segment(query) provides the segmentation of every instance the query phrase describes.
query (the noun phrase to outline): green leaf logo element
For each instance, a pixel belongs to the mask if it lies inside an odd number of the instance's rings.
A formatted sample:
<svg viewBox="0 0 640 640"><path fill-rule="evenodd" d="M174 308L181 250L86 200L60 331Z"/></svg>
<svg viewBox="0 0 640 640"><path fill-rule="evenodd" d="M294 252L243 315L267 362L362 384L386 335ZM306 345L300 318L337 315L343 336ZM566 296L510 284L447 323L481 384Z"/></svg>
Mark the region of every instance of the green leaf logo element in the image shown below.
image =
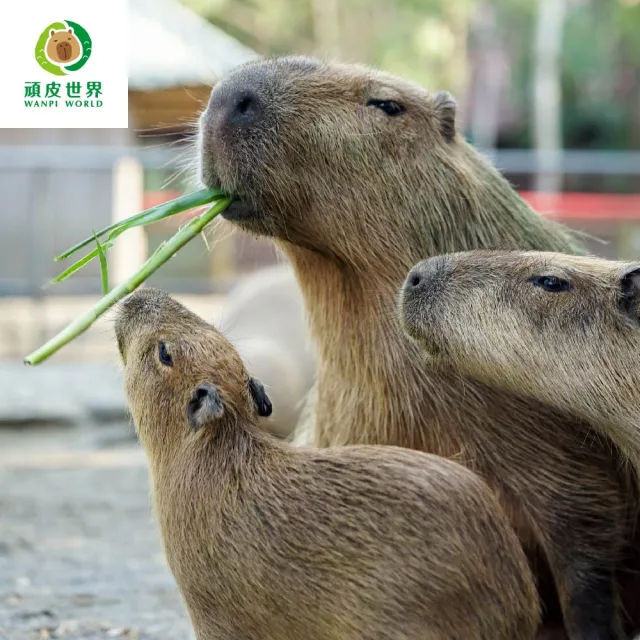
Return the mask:
<svg viewBox="0 0 640 640"><path fill-rule="evenodd" d="M70 20L66 20L66 24L73 29L75 34L81 43L83 55L78 61L71 65L65 67L66 71L74 72L82 68L88 60L92 51L92 41L87 31L79 24Z"/></svg>
<svg viewBox="0 0 640 640"><path fill-rule="evenodd" d="M41 34L36 44L35 51L35 58L37 63L45 70L54 75L62 76L67 75L60 67L50 62L46 56L45 52L45 48L51 29L58 30L62 30L68 28L63 22L54 22L47 27Z"/></svg>

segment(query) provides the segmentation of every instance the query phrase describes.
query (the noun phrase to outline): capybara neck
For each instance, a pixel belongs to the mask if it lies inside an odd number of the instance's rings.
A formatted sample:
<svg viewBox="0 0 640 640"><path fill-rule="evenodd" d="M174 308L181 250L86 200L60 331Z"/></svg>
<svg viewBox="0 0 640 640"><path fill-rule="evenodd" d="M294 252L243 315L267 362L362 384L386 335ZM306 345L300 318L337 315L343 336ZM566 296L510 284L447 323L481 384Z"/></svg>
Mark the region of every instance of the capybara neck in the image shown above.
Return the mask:
<svg viewBox="0 0 640 640"><path fill-rule="evenodd" d="M464 391L457 380L448 384L446 373L430 373L419 350L401 331L396 317L395 304L399 289L409 269L423 258L464 248L468 250L480 247L550 249L560 251L581 251L564 230L533 212L490 165L461 139L451 144L451 170L458 173L457 194L442 193L433 187L426 189L423 201L414 192L412 201L407 197L404 201L405 210L394 214L382 231L350 235L348 239L349 252L331 253L280 241L280 245L293 264L305 299L311 332L317 344L319 359L318 392L323 398L316 405L316 426L336 430L332 433L316 433L316 442L322 445L361 442L395 444L444 453L459 451L461 433L465 425L448 428L452 408L467 405ZM380 219L373 210L370 215L381 225ZM430 431L424 429L425 419L431 423ZM339 403L328 399L340 397Z"/></svg>
<svg viewBox="0 0 640 640"><path fill-rule="evenodd" d="M194 473L199 473L203 464L207 467L212 480L212 487L224 487L229 475L238 478L243 475L250 474L265 453L276 453L283 450L278 440L270 437L252 416L240 414L226 417L213 427L203 428L195 435L187 431L173 430L156 435L160 431L151 425L145 430L144 444L150 461L152 474L156 482L162 482L165 475L174 473L172 462L176 459L176 452L187 453L195 462Z"/></svg>

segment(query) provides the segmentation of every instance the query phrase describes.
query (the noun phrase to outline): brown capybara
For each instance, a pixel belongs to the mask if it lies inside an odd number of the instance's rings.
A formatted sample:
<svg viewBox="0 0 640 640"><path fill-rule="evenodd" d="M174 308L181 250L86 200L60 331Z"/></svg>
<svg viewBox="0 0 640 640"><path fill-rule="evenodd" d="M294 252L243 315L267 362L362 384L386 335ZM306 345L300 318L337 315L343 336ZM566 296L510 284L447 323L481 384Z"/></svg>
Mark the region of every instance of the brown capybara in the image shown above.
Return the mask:
<svg viewBox="0 0 640 640"><path fill-rule="evenodd" d="M404 288L404 317L410 334L438 359L462 373L495 387L521 391L533 398L562 410L578 413L612 439L624 453L636 470L640 470L640 396L637 383L640 369L637 359L640 348L640 264L545 252L501 252L473 251L434 258L421 263L411 271Z"/></svg>
<svg viewBox="0 0 640 640"><path fill-rule="evenodd" d="M633 544L635 487L612 455L610 442L592 438L591 426L521 396L433 370L399 326L394 307L398 291L410 268L424 258L442 253L478 248L579 251L566 230L532 212L506 181L456 130L456 104L447 93L432 94L404 80L362 66L331 64L295 56L252 63L236 69L214 87L200 125L201 180L209 187L221 187L236 199L223 216L248 232L272 237L292 262L305 299L311 333L317 344L318 378L304 413L316 445L367 444L399 445L449 456L462 452L464 462L484 477L497 492L535 567L546 606L546 629L563 624L571 639L620 637L617 611L619 584L613 577L616 568L626 567L625 550Z"/></svg>
<svg viewBox="0 0 640 640"><path fill-rule="evenodd" d="M538 621L538 600L533 577L518 540L493 493L477 475L453 461L405 449L367 446L326 449L296 449L259 428L259 416L268 416L272 408L262 385L249 376L236 349L214 328L159 290L145 289L132 294L120 305L114 327L124 363L126 393L136 428L149 459L155 509L168 562L186 603L198 640L409 640L515 640L534 639Z"/></svg>
<svg viewBox="0 0 640 640"><path fill-rule="evenodd" d="M56 30L52 29L46 43L46 53L50 60L55 63L65 65L69 64L77 60L82 55L82 48L80 42L74 33L72 27L67 30Z"/></svg>

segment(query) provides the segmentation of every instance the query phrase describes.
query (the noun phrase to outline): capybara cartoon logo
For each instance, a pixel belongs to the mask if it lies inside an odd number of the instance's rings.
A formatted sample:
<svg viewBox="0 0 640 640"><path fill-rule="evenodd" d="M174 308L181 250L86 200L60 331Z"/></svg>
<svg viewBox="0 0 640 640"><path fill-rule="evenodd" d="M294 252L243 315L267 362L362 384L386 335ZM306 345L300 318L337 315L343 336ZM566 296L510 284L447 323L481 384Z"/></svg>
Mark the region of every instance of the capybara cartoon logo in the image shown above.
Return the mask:
<svg viewBox="0 0 640 640"><path fill-rule="evenodd" d="M46 44L46 52L48 59L55 63L62 65L69 64L77 60L81 54L81 46L79 40L70 27L67 31L61 30L57 31L52 29Z"/></svg>
<svg viewBox="0 0 640 640"><path fill-rule="evenodd" d="M91 38L85 29L79 24L69 20L51 23L43 32L38 39L35 50L36 60L41 67L50 73L63 76L81 69L86 63L91 55L92 45Z"/></svg>

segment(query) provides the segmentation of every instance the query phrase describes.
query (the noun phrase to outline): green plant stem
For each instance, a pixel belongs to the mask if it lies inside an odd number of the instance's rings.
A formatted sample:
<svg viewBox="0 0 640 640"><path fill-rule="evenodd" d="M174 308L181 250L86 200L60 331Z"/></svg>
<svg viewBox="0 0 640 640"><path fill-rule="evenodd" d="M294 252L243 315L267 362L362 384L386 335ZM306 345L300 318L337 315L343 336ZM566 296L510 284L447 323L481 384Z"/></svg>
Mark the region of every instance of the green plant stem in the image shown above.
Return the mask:
<svg viewBox="0 0 640 640"><path fill-rule="evenodd" d="M218 190L203 189L196 192L190 193L148 209L126 219L108 226L99 231L75 245L53 259L57 262L64 260L79 250L95 241L95 235L99 238L106 234L110 234L107 240L113 239L126 230L136 226L145 225L188 210L197 207L212 203L213 201L226 196L222 191Z"/></svg>
<svg viewBox="0 0 640 640"><path fill-rule="evenodd" d="M57 284L64 281L80 269L97 257L100 251L96 248L52 279L49 284ZM102 245L104 250L110 249L113 245L111 242L106 242Z"/></svg>
<svg viewBox="0 0 640 640"><path fill-rule="evenodd" d="M106 250L104 247L108 244L102 245L101 243L94 231L96 246L99 255L101 271L101 279L103 296L109 294L108 273L108 265L106 255Z"/></svg>
<svg viewBox="0 0 640 640"><path fill-rule="evenodd" d="M47 359L65 345L87 330L99 317L115 304L138 287L187 243L199 234L216 216L227 208L231 202L231 198L227 197L219 200L208 210L195 218L183 227L170 239L155 251L152 255L136 273L106 295L93 307L75 320L45 344L25 358L25 364L35 365Z"/></svg>

